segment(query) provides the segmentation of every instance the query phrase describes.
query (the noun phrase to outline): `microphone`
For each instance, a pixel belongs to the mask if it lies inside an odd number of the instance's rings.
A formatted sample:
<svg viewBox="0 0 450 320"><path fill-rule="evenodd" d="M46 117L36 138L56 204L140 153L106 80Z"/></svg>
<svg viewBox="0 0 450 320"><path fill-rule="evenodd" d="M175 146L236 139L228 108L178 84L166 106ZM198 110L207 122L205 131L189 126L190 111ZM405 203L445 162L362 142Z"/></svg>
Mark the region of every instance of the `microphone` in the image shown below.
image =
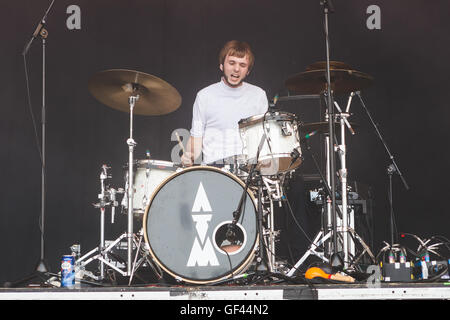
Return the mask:
<svg viewBox="0 0 450 320"><path fill-rule="evenodd" d="M234 243L236 239L236 229L235 231L236 225L234 221L232 223L228 224L227 229L225 236L226 240L230 242L230 243Z"/></svg>

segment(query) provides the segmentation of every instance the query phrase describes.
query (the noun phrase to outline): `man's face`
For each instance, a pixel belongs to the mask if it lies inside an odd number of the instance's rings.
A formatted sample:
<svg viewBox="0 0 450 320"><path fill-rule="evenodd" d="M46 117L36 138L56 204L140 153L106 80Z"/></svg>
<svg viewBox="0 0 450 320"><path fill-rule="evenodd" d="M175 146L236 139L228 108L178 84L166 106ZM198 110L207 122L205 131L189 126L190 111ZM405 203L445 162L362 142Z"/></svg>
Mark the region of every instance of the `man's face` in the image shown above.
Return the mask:
<svg viewBox="0 0 450 320"><path fill-rule="evenodd" d="M242 82L246 77L249 73L249 59L247 55L241 58L235 56L231 56L227 55L225 58L224 63L220 65L220 68L223 72L224 81L228 86L233 87L239 87L242 83Z"/></svg>

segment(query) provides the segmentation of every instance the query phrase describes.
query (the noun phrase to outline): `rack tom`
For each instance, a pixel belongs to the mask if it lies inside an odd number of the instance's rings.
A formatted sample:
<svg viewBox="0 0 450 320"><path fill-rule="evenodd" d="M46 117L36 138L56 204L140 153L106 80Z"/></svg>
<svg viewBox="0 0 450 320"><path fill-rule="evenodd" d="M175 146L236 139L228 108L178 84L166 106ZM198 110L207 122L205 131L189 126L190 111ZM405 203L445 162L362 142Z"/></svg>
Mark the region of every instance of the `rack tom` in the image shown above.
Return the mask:
<svg viewBox="0 0 450 320"><path fill-rule="evenodd" d="M284 172L288 172L297 168L301 165L302 161L297 117L294 114L281 111L276 111L258 115L243 119L239 121L239 129L243 147L243 153L247 165L256 164L262 175L273 175ZM261 148L258 156L258 149L261 144Z"/></svg>

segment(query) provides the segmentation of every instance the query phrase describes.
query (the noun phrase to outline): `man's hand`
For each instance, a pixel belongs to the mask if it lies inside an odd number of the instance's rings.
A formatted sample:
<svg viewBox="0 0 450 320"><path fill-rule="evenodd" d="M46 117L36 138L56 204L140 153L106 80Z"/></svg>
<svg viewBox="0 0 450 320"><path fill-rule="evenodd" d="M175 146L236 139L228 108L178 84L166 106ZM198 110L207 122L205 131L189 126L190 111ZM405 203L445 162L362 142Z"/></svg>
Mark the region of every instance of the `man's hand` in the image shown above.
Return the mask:
<svg viewBox="0 0 450 320"><path fill-rule="evenodd" d="M201 154L202 150L202 138L200 137L193 137L191 136L188 141L186 146L185 151L181 157L181 164L186 167L192 166L194 163L195 159L198 159Z"/></svg>
<svg viewBox="0 0 450 320"><path fill-rule="evenodd" d="M181 164L185 167L189 167L193 165L193 156L191 152L185 152L181 157Z"/></svg>

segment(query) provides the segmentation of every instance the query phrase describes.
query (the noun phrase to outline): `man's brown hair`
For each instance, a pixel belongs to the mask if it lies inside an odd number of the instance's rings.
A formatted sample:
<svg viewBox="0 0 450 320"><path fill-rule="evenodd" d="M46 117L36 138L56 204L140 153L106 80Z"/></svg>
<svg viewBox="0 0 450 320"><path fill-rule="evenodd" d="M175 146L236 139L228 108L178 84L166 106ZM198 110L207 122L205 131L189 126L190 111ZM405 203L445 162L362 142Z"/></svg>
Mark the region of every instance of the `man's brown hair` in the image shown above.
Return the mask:
<svg viewBox="0 0 450 320"><path fill-rule="evenodd" d="M236 40L232 40L227 42L221 50L219 54L219 64L223 64L227 55L236 57L241 58L245 57L247 54L249 61L249 71L251 70L254 64L254 56L252 52L249 44L245 42Z"/></svg>

